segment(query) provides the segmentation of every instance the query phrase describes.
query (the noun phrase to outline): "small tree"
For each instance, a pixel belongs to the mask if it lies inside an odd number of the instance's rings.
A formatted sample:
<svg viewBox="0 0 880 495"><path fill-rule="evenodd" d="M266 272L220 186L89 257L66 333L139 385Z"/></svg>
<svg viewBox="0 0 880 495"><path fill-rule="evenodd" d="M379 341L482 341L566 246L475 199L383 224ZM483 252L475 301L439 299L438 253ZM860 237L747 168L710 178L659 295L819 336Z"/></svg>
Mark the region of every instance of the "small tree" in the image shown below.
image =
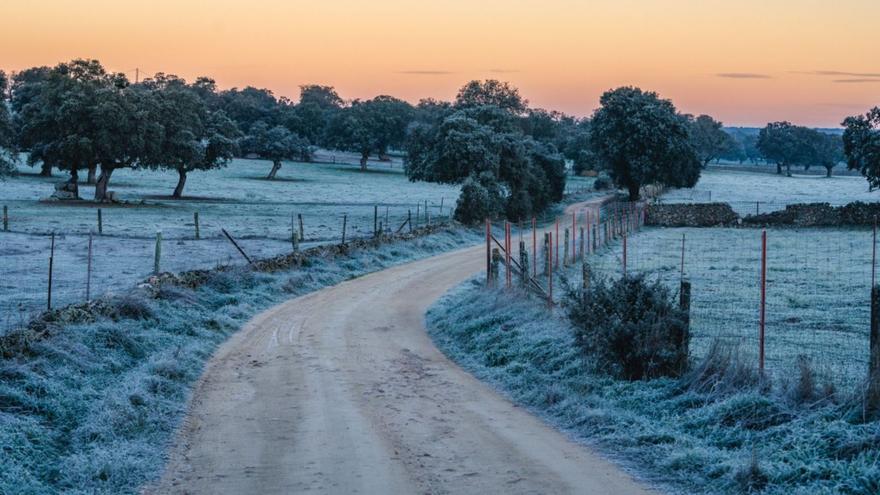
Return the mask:
<svg viewBox="0 0 880 495"><path fill-rule="evenodd" d="M211 170L225 166L232 158L237 150L236 141L239 133L234 123L221 111L212 111L196 88L188 86L182 79L164 77L165 80L147 80L144 85L153 91L156 102L156 117L162 128L162 139L160 145L154 148L158 152L153 156L147 157L140 162L140 166L169 169L178 172L178 181L171 198L181 199L189 172L197 170Z"/></svg>
<svg viewBox="0 0 880 495"><path fill-rule="evenodd" d="M815 163L826 169L826 177L832 177L832 169L844 160L843 139L838 135L830 134L813 130L814 134L810 142L812 156Z"/></svg>
<svg viewBox="0 0 880 495"><path fill-rule="evenodd" d="M491 173L485 172L478 175L473 175L464 180L459 198L457 202L454 217L457 221L467 224L476 224L487 218L495 218L500 214L503 203L503 192L495 177Z"/></svg>
<svg viewBox="0 0 880 495"><path fill-rule="evenodd" d="M17 159L15 136L12 119L7 101L8 89L8 80L4 71L0 71L0 178L13 174L15 170L15 166Z"/></svg>
<svg viewBox="0 0 880 495"><path fill-rule="evenodd" d="M412 106L401 100L388 96L378 96L368 101L354 101L352 105L338 112L328 125L326 142L336 149L356 152L361 155L360 164L362 170L366 171L369 157L374 153L383 158L390 147L401 147L405 140L407 128L415 115Z"/></svg>
<svg viewBox="0 0 880 495"><path fill-rule="evenodd" d="M699 178L701 165L690 141L687 119L677 113L670 100L660 99L655 92L645 92L635 87L623 87L604 93L600 100L601 107L594 113L591 123L591 143L596 156L604 165L613 181L619 186L627 189L631 201L639 200L641 185L653 183L676 187L693 187Z"/></svg>
<svg viewBox="0 0 880 495"><path fill-rule="evenodd" d="M880 107L875 107L863 115L855 116L846 118L843 122L845 129L843 136L844 150L848 169L857 170L868 180L871 190L880 186Z"/></svg>
<svg viewBox="0 0 880 495"><path fill-rule="evenodd" d="M269 127L265 122L256 122L251 128L250 132L240 143L242 153L252 153L262 158L272 162L272 167L266 179L273 180L280 169L284 160L294 160L301 159L311 153L308 141L291 132L286 128L282 126Z"/></svg>
<svg viewBox="0 0 880 495"><path fill-rule="evenodd" d="M736 143L730 135L723 130L723 124L707 115L701 115L695 118L689 118L689 127L691 143L704 168L712 161L731 151L736 147Z"/></svg>
<svg viewBox="0 0 880 495"><path fill-rule="evenodd" d="M569 290L567 301L568 316L574 327L576 344L589 355L596 368L617 377L629 380L649 379L664 376L679 376L687 369L688 341L687 315L674 304L667 289L658 282L649 285L641 276L627 276L609 284L601 279L593 281L586 290Z"/></svg>
<svg viewBox="0 0 880 495"><path fill-rule="evenodd" d="M787 121L769 123L760 131L756 145L763 157L777 164L777 174L781 174L784 167L787 175L791 177L791 165L802 164L808 167L810 163L812 150L810 142L812 136L811 129L793 125Z"/></svg>

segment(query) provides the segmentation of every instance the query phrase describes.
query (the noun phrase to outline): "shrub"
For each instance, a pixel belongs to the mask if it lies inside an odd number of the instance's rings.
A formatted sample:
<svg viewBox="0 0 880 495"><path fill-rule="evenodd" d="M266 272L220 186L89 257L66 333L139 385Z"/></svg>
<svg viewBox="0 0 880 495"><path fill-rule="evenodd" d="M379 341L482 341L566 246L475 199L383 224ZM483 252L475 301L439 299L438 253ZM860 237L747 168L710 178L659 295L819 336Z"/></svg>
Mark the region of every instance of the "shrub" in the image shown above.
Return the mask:
<svg viewBox="0 0 880 495"><path fill-rule="evenodd" d="M567 305L569 317L574 327L576 344L592 358L597 368L617 377L632 380L647 379L665 376L679 376L686 368L688 351L687 316L673 302L668 290L658 283L649 284L640 276L629 276L609 284L600 278L585 291L569 291Z"/></svg>
<svg viewBox="0 0 880 495"><path fill-rule="evenodd" d="M111 302L112 311L110 317L116 319L123 319L144 320L154 318L154 311L143 294L136 293L132 293L113 298Z"/></svg>
<svg viewBox="0 0 880 495"><path fill-rule="evenodd" d="M487 218L495 218L500 214L503 204L501 187L491 173L482 173L478 177L472 176L468 177L463 183L460 196L457 202L454 217L459 222L470 225L477 224Z"/></svg>
<svg viewBox="0 0 880 495"><path fill-rule="evenodd" d="M607 174L603 172L598 175L594 182L593 186L596 191L609 190L612 186L611 179Z"/></svg>

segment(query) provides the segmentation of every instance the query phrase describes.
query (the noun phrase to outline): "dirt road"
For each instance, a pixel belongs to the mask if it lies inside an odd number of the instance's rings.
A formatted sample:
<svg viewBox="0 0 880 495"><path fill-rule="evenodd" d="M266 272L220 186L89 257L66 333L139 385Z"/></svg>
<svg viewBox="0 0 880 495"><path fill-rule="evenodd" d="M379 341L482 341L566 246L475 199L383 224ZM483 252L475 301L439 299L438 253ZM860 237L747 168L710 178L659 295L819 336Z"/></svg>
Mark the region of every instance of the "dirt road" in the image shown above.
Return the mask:
<svg viewBox="0 0 880 495"><path fill-rule="evenodd" d="M447 290L483 269L485 247L479 246L388 269L286 302L257 316L215 354L197 387L185 425L180 433L164 477L150 492L214 494L359 493L367 494L466 493L552 493L625 494L645 492L624 473L586 448L574 443L458 368L436 349L423 328L426 309Z"/></svg>

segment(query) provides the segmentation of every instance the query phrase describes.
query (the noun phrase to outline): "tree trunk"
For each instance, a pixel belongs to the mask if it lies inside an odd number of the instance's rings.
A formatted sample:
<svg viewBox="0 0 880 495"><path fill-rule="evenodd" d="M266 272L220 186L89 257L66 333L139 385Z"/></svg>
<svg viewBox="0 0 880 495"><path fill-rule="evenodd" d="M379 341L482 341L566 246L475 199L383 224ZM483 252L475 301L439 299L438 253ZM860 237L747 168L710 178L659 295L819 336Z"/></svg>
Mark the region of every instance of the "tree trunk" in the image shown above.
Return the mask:
<svg viewBox="0 0 880 495"><path fill-rule="evenodd" d="M792 175L791 170L791 166L792 165L788 164L786 166L786 173L787 177L791 177Z"/></svg>
<svg viewBox="0 0 880 495"><path fill-rule="evenodd" d="M367 163L369 155L369 152L363 152L361 156L360 163L361 171L367 171Z"/></svg>
<svg viewBox="0 0 880 495"><path fill-rule="evenodd" d="M97 164L90 164L88 168L87 184L92 185L96 184L96 178Z"/></svg>
<svg viewBox="0 0 880 495"><path fill-rule="evenodd" d="M44 162L41 165L41 170L39 175L42 177L51 177L52 175L52 166L47 164L48 163Z"/></svg>
<svg viewBox="0 0 880 495"><path fill-rule="evenodd" d="M782 175L782 165L781 163L777 163L777 173L778 175Z"/></svg>
<svg viewBox="0 0 880 495"><path fill-rule="evenodd" d="M282 165L281 161L277 160L273 160L273 166L270 172L267 177L267 179L272 180L274 180L278 171L281 167Z"/></svg>
<svg viewBox="0 0 880 495"><path fill-rule="evenodd" d="M107 200L107 190L110 178L114 169L115 168L102 165L101 168L100 175L96 182L95 195L94 200L100 202Z"/></svg>
<svg viewBox="0 0 880 495"><path fill-rule="evenodd" d="M180 199L182 197L182 193L186 182L187 176L187 171L181 168L177 170L179 175L179 179L177 184L172 194L172 198L176 199Z"/></svg>
<svg viewBox="0 0 880 495"><path fill-rule="evenodd" d="M832 168L834 167L826 167L826 178L831 178L832 176Z"/></svg>
<svg viewBox="0 0 880 495"><path fill-rule="evenodd" d="M70 178L69 183L72 187L75 199L80 199L78 188L78 169L72 168L70 172Z"/></svg>
<svg viewBox="0 0 880 495"><path fill-rule="evenodd" d="M629 200L634 202L638 200L640 195L640 186L637 184L631 184L627 187L629 195Z"/></svg>

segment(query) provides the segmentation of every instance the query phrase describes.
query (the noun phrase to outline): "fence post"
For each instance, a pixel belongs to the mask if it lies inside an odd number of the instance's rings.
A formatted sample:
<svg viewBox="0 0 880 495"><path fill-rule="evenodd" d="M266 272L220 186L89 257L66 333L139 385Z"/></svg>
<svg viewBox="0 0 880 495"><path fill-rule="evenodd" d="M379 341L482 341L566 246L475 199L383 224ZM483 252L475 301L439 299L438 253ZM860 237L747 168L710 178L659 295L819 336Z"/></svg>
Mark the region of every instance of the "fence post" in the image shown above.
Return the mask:
<svg viewBox="0 0 880 495"><path fill-rule="evenodd" d="M873 413L880 410L880 286L874 285L871 291L871 306L869 367L868 374L868 383L866 399L866 410Z"/></svg>
<svg viewBox="0 0 880 495"><path fill-rule="evenodd" d="M545 264L544 271L544 275L549 277L551 272L552 264L552 256L550 248L549 237L550 233L545 231L544 236L544 256L543 256Z"/></svg>
<svg viewBox="0 0 880 495"><path fill-rule="evenodd" d="M565 228L564 233L565 238L564 246L563 261L563 265L567 265L569 262L569 247L570 233L568 228Z"/></svg>
<svg viewBox="0 0 880 495"><path fill-rule="evenodd" d="M571 241L572 253L571 262L574 263L576 256L577 251L576 247L576 234L577 230L576 221L576 212L572 212L572 220L571 237L572 235Z"/></svg>
<svg viewBox="0 0 880 495"><path fill-rule="evenodd" d="M54 254L55 238L55 234L53 231L51 234L50 252L49 265L48 275L47 294L47 309L51 311L52 305L52 288L53 276Z"/></svg>
<svg viewBox="0 0 880 495"><path fill-rule="evenodd" d="M419 201L416 206L417 206L416 218L416 222L418 222L421 214L420 211L421 204Z"/></svg>
<svg viewBox="0 0 880 495"><path fill-rule="evenodd" d="M345 245L346 232L347 224L347 214L344 214L343 219L342 232L342 236L341 245Z"/></svg>
<svg viewBox="0 0 880 495"><path fill-rule="evenodd" d="M93 237L91 232L89 232L88 239L87 267L86 292L86 303L90 302L90 291L92 268L93 240Z"/></svg>
<svg viewBox="0 0 880 495"><path fill-rule="evenodd" d="M98 207L97 212L98 235L102 235L103 234L102 215L102 209Z"/></svg>
<svg viewBox="0 0 880 495"><path fill-rule="evenodd" d="M491 287L491 224L489 218L486 218L485 222L486 228L486 259L487 263L486 268L487 279L486 282L487 287Z"/></svg>
<svg viewBox="0 0 880 495"><path fill-rule="evenodd" d="M381 237L383 232L384 232L383 227L383 223L381 220L378 225L379 230L377 231L380 233L377 235Z"/></svg>
<svg viewBox="0 0 880 495"><path fill-rule="evenodd" d="M298 251L298 236L297 231L295 225L295 219L293 215L291 217L291 237L292 249L294 252Z"/></svg>
<svg viewBox="0 0 880 495"><path fill-rule="evenodd" d="M504 223L504 255L505 277L506 287L509 289L511 285L510 268L511 265L510 260L510 247L511 243L510 234L510 223L506 221Z"/></svg>
<svg viewBox="0 0 880 495"><path fill-rule="evenodd" d="M871 278L871 285L872 289L875 285L876 276L876 252L877 224L876 217L873 224L872 245L872 255Z"/></svg>
<svg viewBox="0 0 880 495"><path fill-rule="evenodd" d="M298 240L303 242L304 238L304 228L303 219L301 214L298 214L299 231Z"/></svg>
<svg viewBox="0 0 880 495"><path fill-rule="evenodd" d="M681 247L681 255L680 276L680 280L684 281L684 277L685 271L684 269L685 265L685 235L683 232L682 236Z"/></svg>
<svg viewBox="0 0 880 495"><path fill-rule="evenodd" d="M525 241L520 239L519 243L519 247L520 263L521 272L520 274L521 284L523 288L527 288L529 281L529 260L528 253L525 248Z"/></svg>
<svg viewBox="0 0 880 495"><path fill-rule="evenodd" d="M411 210L408 210L407 222L409 226L409 232L411 233L413 229L412 221Z"/></svg>
<svg viewBox="0 0 880 495"><path fill-rule="evenodd" d="M154 275L159 275L160 271L161 249L162 237L161 231L156 231L156 239L154 257Z"/></svg>
<svg viewBox="0 0 880 495"><path fill-rule="evenodd" d="M374 237L378 236L378 230L379 232L378 225L378 205L374 205Z"/></svg>
<svg viewBox="0 0 880 495"><path fill-rule="evenodd" d="M679 368L681 372L685 371L687 366L690 332L690 317L691 295L691 282L687 279L682 279L680 283L679 305L684 317L684 326L679 344L679 350L682 351L680 356L682 360L679 364Z"/></svg>
<svg viewBox="0 0 880 495"><path fill-rule="evenodd" d="M7 232L9 231L8 212L8 206L4 205L3 208L3 230Z"/></svg>
<svg viewBox="0 0 880 495"><path fill-rule="evenodd" d="M551 306L553 305L553 273L551 268L549 273L548 280L548 305ZM548 241L551 249L548 252L548 258L552 256L553 238L553 233L548 233ZM552 260L548 259L548 266L550 266ZM557 241L557 253L558 251L558 239ZM557 257L557 263L558 261L558 255Z"/></svg>
<svg viewBox="0 0 880 495"><path fill-rule="evenodd" d="M532 235L533 245L532 254L534 259L533 270L533 277L537 278L537 262L538 260L536 228L536 218L537 217L533 216L532 221Z"/></svg>
<svg viewBox="0 0 880 495"><path fill-rule="evenodd" d="M390 231L389 214L389 207L386 206L385 216L384 223L385 227Z"/></svg>
<svg viewBox="0 0 880 495"><path fill-rule="evenodd" d="M498 247L492 249L492 255L491 272L492 284L494 287L498 287L499 266L501 262L501 257Z"/></svg>
<svg viewBox="0 0 880 495"><path fill-rule="evenodd" d="M766 271L767 259L766 242L767 236L766 229L762 230L761 253L760 295L759 333L759 371L763 374L765 362L765 349L764 345L765 341L766 288Z"/></svg>
<svg viewBox="0 0 880 495"><path fill-rule="evenodd" d="M580 227L580 259L583 261L585 258L585 231L584 227Z"/></svg>
<svg viewBox="0 0 880 495"><path fill-rule="evenodd" d="M439 213L442 217L444 201L444 197L441 197L441 199L439 209Z"/></svg>
<svg viewBox="0 0 880 495"><path fill-rule="evenodd" d="M200 238L200 231L199 212L195 211L193 215L194 215L195 239L197 240L201 239Z"/></svg>
<svg viewBox="0 0 880 495"><path fill-rule="evenodd" d="M559 261L559 220L557 217L555 224L555 237L556 241L555 250L555 260L554 267L558 269ZM551 237L551 247L553 242Z"/></svg>
<svg viewBox="0 0 880 495"><path fill-rule="evenodd" d="M582 264L582 288L585 295L588 290L590 285L591 277L591 270L589 264L585 260Z"/></svg>

